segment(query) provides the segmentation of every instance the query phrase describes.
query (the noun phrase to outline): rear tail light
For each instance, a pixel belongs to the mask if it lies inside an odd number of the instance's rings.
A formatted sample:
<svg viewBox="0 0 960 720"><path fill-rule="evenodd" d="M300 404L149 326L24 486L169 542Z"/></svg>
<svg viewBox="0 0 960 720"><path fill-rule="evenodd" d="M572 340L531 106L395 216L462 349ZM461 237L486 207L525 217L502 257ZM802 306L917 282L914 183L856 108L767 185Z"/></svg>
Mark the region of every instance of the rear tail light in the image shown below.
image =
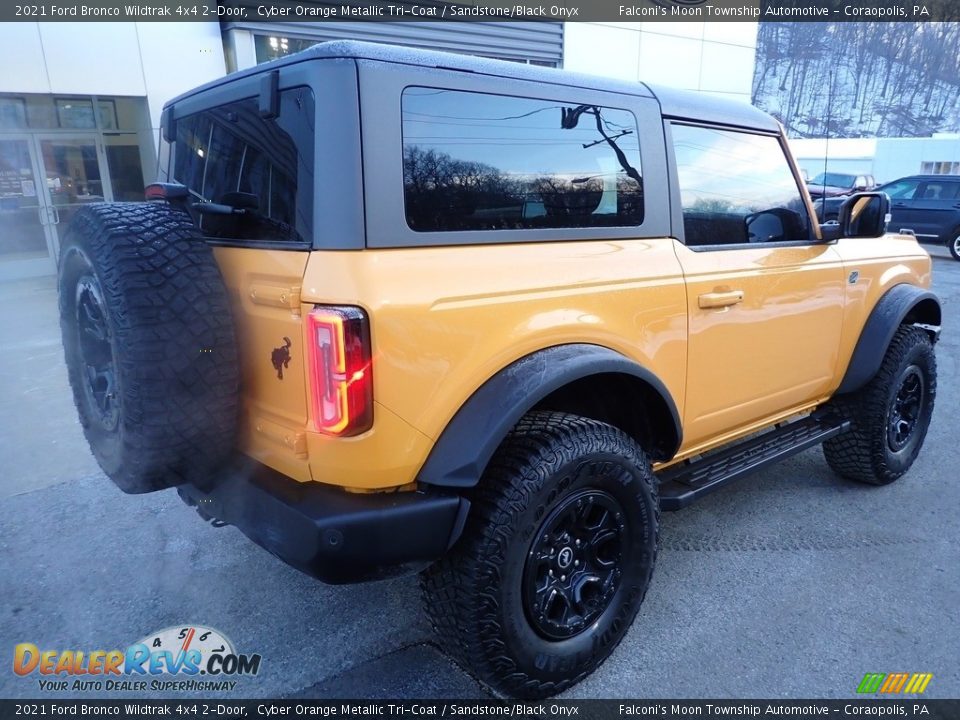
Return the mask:
<svg viewBox="0 0 960 720"><path fill-rule="evenodd" d="M359 434L371 428L373 418L372 377L369 324L365 313L357 308L318 306L308 314L308 344L313 422L318 431L331 435L346 436Z"/></svg>
<svg viewBox="0 0 960 720"><path fill-rule="evenodd" d="M189 196L189 190L183 185L176 183L161 183L157 182L146 186L144 192L145 200L178 200Z"/></svg>

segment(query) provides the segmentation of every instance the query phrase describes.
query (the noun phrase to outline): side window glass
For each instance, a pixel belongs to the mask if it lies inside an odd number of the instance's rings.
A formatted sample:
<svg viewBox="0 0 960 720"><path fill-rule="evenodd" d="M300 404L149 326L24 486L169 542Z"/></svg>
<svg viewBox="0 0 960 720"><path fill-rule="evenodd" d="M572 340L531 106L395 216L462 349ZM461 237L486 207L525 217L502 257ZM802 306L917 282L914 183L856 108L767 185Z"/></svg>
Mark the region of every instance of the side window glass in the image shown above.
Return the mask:
<svg viewBox="0 0 960 720"><path fill-rule="evenodd" d="M930 181L925 183L919 197L924 200L942 200L953 199L956 195L957 184L946 181Z"/></svg>
<svg viewBox="0 0 960 720"><path fill-rule="evenodd" d="M640 225L643 219L643 192L637 122L630 111L592 105L420 87L407 87L402 96L403 166L405 213L409 227L416 232L546 228L578 228Z"/></svg>
<svg viewBox="0 0 960 720"><path fill-rule="evenodd" d="M257 99L251 98L220 106L204 112L178 119L176 148L174 154L174 179L187 186L198 200L229 205L245 210L242 214L226 215L200 214L200 227L206 236L229 240L309 242L312 238L315 113L314 96L311 88L299 87L280 92L280 116L274 119L260 118Z"/></svg>
<svg viewBox="0 0 960 720"><path fill-rule="evenodd" d="M198 197L203 198L202 190L212 127L209 117L201 114L197 114L179 120L176 125L176 146L174 160L174 179L193 191Z"/></svg>
<svg viewBox="0 0 960 720"><path fill-rule="evenodd" d="M676 124L671 126L683 214L686 245L694 246L771 242L805 241L811 238L810 222L806 207L786 157L776 137L711 128Z"/></svg>
<svg viewBox="0 0 960 720"><path fill-rule="evenodd" d="M913 199L920 181L912 180L896 181L883 189L891 199L903 199L901 200Z"/></svg>

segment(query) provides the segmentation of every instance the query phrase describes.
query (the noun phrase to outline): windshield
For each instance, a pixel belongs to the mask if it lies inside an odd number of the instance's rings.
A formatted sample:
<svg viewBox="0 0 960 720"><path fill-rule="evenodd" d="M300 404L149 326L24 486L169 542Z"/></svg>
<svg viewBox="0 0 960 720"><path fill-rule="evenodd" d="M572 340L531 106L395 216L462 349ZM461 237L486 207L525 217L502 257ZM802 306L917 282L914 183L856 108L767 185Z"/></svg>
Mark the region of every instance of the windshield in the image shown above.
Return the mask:
<svg viewBox="0 0 960 720"><path fill-rule="evenodd" d="M809 183L813 185L827 185L837 187L853 187L857 176L855 175L840 173L820 173Z"/></svg>

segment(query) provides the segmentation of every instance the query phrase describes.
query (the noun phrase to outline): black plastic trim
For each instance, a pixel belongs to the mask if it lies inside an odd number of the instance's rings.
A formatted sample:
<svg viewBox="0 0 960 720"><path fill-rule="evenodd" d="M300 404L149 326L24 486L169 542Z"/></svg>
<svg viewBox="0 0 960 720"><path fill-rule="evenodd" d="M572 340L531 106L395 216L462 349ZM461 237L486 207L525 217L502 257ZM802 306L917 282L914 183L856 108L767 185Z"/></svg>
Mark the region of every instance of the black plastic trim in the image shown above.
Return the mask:
<svg viewBox="0 0 960 720"><path fill-rule="evenodd" d="M488 380L465 402L441 434L417 478L418 482L434 486L464 488L475 486L487 464L498 446L523 415L554 391L576 380L599 374L620 374L632 376L645 382L658 394L668 409L673 421L671 428L659 428L671 433L665 444L665 455L672 456L680 446L682 435L680 416L668 389L657 376L632 360L606 347L588 344L569 344L543 349L516 361Z"/></svg>
<svg viewBox="0 0 960 720"><path fill-rule="evenodd" d="M196 507L201 516L234 525L257 544L297 569L327 583L338 584L382 579L419 571L444 554L458 538L462 531L470 502L452 493L433 490L428 492L349 493L336 486L315 482L297 482L253 461L242 459L235 462L208 486L182 485L177 488L185 502Z"/></svg>
<svg viewBox="0 0 960 720"><path fill-rule="evenodd" d="M161 127L162 139L169 143L175 142L176 136L176 127L172 107L165 107L161 112L161 117L160 121Z"/></svg>
<svg viewBox="0 0 960 720"><path fill-rule="evenodd" d="M261 76L260 81L258 103L259 116L264 119L273 119L278 117L280 113L279 80L279 71L274 70Z"/></svg>
<svg viewBox="0 0 960 720"><path fill-rule="evenodd" d="M772 248L812 247L828 244L826 240L815 239L813 240L804 240L773 242L741 243L719 244L687 246L690 251L695 252L713 252L727 250L739 250L759 248Z"/></svg>
<svg viewBox="0 0 960 720"><path fill-rule="evenodd" d="M849 430L851 421L822 414L815 414L804 419L783 425L771 431L721 449L702 458L672 466L658 473L660 506L662 511L676 511L686 507L696 500L738 479L823 442Z"/></svg>
<svg viewBox="0 0 960 720"><path fill-rule="evenodd" d="M215 238L204 236L203 238L206 243L212 246L223 247L234 247L248 249L282 250L308 252L312 250L311 242L290 241L276 240L278 241L262 240L233 240L225 238Z"/></svg>
<svg viewBox="0 0 960 720"><path fill-rule="evenodd" d="M923 301L932 300L938 308L936 323L925 323L934 327L939 327L940 315L940 300L934 293L908 284L899 284L888 290L877 302L861 333L844 377L835 394L843 394L856 391L868 383L876 374L879 369L887 349L897 330L910 312Z"/></svg>

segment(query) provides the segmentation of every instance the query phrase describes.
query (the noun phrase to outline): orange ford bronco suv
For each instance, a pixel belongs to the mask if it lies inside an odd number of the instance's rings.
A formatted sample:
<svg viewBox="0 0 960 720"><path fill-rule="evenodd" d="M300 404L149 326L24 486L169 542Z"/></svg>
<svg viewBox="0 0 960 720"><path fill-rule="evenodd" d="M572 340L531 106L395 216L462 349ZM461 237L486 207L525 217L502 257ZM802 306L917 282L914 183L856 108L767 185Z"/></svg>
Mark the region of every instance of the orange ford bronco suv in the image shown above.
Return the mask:
<svg viewBox="0 0 960 720"><path fill-rule="evenodd" d="M907 472L923 445L934 405L940 304L930 291L931 259L912 236L884 234L889 201L882 193L860 193L845 201L839 223L820 227L778 122L750 106L679 91L488 60L336 41L213 82L173 100L163 109L160 182L147 188L145 202L94 205L79 212L65 239L58 271L63 340L72 389L86 437L103 470L125 492L174 488L205 517L233 524L271 553L326 582L343 583L420 570L426 606L443 648L461 665L500 693L531 697L557 693L596 669L626 633L648 589L657 554L660 511L678 509L751 470L820 443L829 466L846 478L874 485L892 482Z"/></svg>

